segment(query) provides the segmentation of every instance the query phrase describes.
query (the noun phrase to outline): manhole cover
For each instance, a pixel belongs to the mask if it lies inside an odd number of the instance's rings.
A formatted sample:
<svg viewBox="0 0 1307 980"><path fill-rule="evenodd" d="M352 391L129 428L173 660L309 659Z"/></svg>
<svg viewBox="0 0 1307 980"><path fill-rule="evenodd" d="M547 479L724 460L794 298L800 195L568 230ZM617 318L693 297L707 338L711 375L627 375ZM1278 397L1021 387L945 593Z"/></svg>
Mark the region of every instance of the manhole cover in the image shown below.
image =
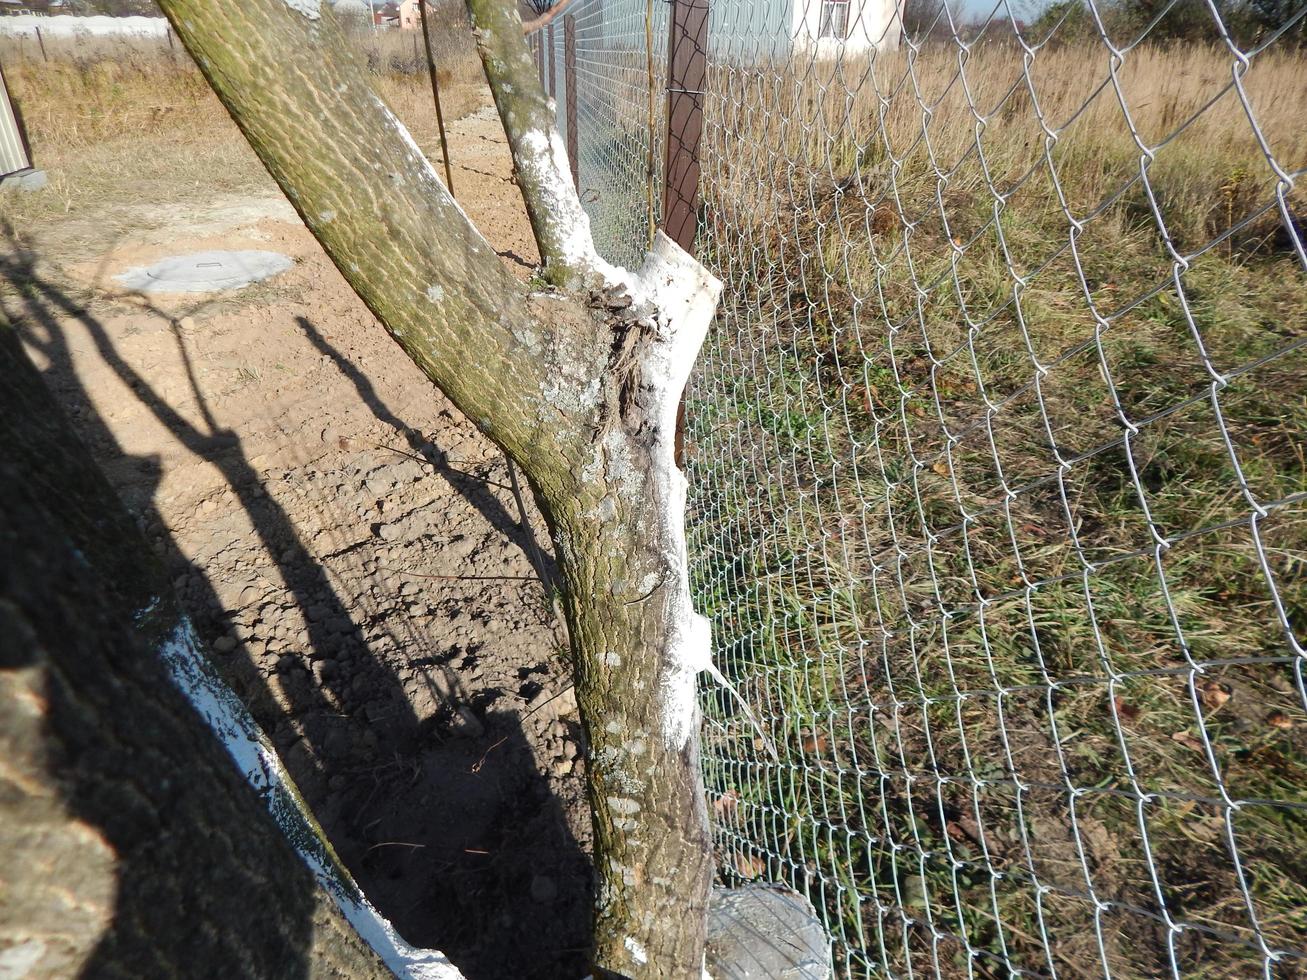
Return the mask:
<svg viewBox="0 0 1307 980"><path fill-rule="evenodd" d="M257 250L211 250L166 258L149 266L132 268L114 278L126 288L140 292L208 292L235 289L272 277L290 268L294 263L290 257L277 252Z"/></svg>

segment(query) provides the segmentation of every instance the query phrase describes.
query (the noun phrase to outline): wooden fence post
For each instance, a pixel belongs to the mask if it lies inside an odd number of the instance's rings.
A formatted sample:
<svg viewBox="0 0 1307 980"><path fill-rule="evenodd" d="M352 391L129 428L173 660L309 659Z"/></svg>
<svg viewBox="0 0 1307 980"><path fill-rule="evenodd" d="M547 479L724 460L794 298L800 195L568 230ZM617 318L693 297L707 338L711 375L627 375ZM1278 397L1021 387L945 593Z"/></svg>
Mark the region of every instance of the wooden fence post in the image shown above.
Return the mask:
<svg viewBox="0 0 1307 980"><path fill-rule="evenodd" d="M700 169L700 144L703 122L703 92L705 87L709 0L672 0L668 57L668 125L665 152L663 216L663 232L690 254L694 254Z"/></svg>
<svg viewBox="0 0 1307 980"><path fill-rule="evenodd" d="M47 62L49 61L48 54L45 47L42 33L38 25L34 30L43 59L43 61Z"/></svg>
<svg viewBox="0 0 1307 980"><path fill-rule="evenodd" d="M574 16L569 13L564 16L564 82L566 90L566 143L574 185L579 193L579 145L577 120L576 65L576 29Z"/></svg>

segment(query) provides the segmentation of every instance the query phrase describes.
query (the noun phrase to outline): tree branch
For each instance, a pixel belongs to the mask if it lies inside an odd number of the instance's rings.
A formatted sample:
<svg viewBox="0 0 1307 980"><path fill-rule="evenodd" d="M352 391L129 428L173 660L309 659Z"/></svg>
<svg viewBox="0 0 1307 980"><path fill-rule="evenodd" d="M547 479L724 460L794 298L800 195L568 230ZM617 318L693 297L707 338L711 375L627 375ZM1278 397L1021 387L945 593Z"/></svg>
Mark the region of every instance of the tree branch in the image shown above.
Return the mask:
<svg viewBox="0 0 1307 980"><path fill-rule="evenodd" d="M529 35L547 26L564 13L574 0L561 0L541 12L533 19L522 24L522 31L524 35Z"/></svg>
<svg viewBox="0 0 1307 980"><path fill-rule="evenodd" d="M540 392L550 370L540 352L549 340L524 303L525 289L503 269L495 252L468 221L400 122L373 91L324 3L314 0L245 0L235 3L206 0L161 0L161 7L255 151L345 278L401 346L457 407L520 461L546 436L542 431L552 421L539 413Z"/></svg>
<svg viewBox="0 0 1307 980"><path fill-rule="evenodd" d="M477 44L493 97L510 146L517 178L543 264L545 279L559 287L575 287L590 276L612 282L622 280L621 272L599 258L594 247L588 220L570 176L566 147L556 129L554 108L540 84L515 5L501 0L467 0L467 8L476 32Z"/></svg>

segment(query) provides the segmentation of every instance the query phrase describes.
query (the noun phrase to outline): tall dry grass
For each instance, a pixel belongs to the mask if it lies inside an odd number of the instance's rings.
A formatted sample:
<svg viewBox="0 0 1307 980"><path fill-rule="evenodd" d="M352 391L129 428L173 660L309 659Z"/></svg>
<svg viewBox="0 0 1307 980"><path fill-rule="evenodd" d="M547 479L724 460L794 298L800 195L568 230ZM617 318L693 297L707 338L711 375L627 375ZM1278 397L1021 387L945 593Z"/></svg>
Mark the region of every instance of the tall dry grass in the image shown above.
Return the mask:
<svg viewBox="0 0 1307 980"><path fill-rule="evenodd" d="M0 214L21 230L59 214L111 202L121 207L158 198L265 192L271 189L267 176L229 117L179 43L162 39L84 38L46 39L46 58L31 41L0 37L0 52L9 89L24 124L35 164L48 172L51 186L40 194L0 197ZM438 152L438 139L425 58L418 31L363 32L351 33L356 58L369 69L376 89L429 152ZM462 8L447 4L438 7L433 41L446 120L458 119L486 102L488 93Z"/></svg>
<svg viewBox="0 0 1307 980"><path fill-rule="evenodd" d="M1287 192L1283 219L1276 169L1294 178L1307 167L1307 56L1271 48L1256 55L1234 86L1235 59L1217 47L1139 45L1117 66L1095 45L1045 47L1028 65L1014 45L943 43L862 60L713 66L707 103L700 252L726 284L723 315L690 402L698 595L713 610L724 670L745 690L783 758L774 766L726 699L709 711L708 776L718 800L728 875L791 880L825 909L845 975L1069 974L1249 976L1261 969L1261 945L1305 955L1307 714L1287 632L1307 630L1307 527L1305 275L1301 189ZM1220 804L1224 792L1249 804L1234 815ZM1276 969L1301 976L1301 960L1288 957ZM1266 536L1250 526L1265 505Z"/></svg>

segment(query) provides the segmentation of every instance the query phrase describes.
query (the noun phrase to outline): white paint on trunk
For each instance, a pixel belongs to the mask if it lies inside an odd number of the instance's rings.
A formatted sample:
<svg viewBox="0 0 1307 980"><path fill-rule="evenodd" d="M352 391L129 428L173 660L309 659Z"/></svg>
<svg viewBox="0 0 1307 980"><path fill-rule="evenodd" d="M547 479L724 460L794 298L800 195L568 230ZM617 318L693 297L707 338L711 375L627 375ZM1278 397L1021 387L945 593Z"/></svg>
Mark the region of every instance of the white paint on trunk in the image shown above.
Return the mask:
<svg viewBox="0 0 1307 980"><path fill-rule="evenodd" d="M636 303L651 303L659 312L664 337L648 346L641 364L641 379L653 387L657 401L657 431L651 453L653 490L660 512L661 544L666 572L664 591L667 634L662 677L663 741L669 749L680 751L688 744L696 726L695 678L700 671L711 668L711 626L707 619L694 612L689 587L687 547L684 529L687 482L675 459L676 418L681 397L717 307L723 284L660 230L630 290Z"/></svg>
<svg viewBox="0 0 1307 980"><path fill-rule="evenodd" d="M644 966L648 961L648 956L643 946L635 939L631 937L626 937L624 941L625 948L630 952L633 960L639 965Z"/></svg>
<svg viewBox="0 0 1307 980"><path fill-rule="evenodd" d="M515 155L515 164L539 187L542 200L538 203L552 225L550 236L558 246L563 263L584 272L596 273L608 284L630 286L632 279L630 273L603 260L595 249L588 216L584 210L572 181L568 154L562 137L552 125L547 131L532 129L523 134Z"/></svg>
<svg viewBox="0 0 1307 980"><path fill-rule="evenodd" d="M464 980L462 973L439 951L418 949L408 945L368 901L335 856L266 737L231 689L220 679L200 649L189 621L185 619L158 650L174 681L232 757L247 782L264 801L274 821L355 930L401 980Z"/></svg>

